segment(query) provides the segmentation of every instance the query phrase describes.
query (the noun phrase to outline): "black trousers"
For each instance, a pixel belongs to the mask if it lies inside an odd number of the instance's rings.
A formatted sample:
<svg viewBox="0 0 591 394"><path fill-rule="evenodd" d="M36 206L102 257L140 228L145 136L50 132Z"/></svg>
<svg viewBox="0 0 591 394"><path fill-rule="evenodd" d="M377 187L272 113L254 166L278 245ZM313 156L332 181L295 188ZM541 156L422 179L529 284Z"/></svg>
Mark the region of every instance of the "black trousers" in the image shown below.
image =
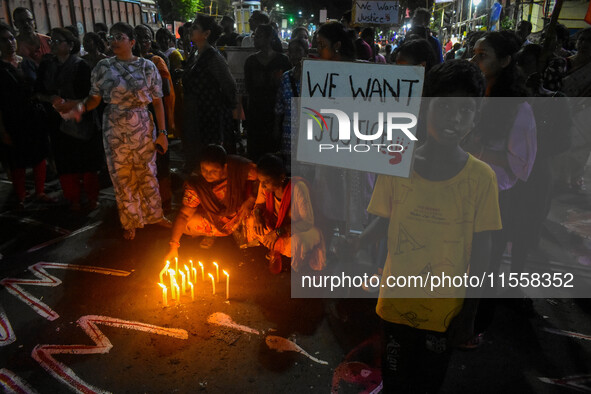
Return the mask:
<svg viewBox="0 0 591 394"><path fill-rule="evenodd" d="M448 344L447 333L416 329L409 326L382 321L383 325L382 350L382 374L384 393L436 393L444 381L451 355L451 348Z"/></svg>

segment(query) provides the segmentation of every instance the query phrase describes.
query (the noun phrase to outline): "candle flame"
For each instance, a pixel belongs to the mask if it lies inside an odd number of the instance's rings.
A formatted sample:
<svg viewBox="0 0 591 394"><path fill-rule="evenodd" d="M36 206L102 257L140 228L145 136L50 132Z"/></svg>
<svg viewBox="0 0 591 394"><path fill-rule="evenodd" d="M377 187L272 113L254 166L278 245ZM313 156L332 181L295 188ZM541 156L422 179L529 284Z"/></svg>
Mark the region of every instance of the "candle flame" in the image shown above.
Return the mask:
<svg viewBox="0 0 591 394"><path fill-rule="evenodd" d="M174 278L176 274L175 270L171 269L168 270L168 271L170 275Z"/></svg>
<svg viewBox="0 0 591 394"><path fill-rule="evenodd" d="M185 270L188 271L189 271L189 269L187 265L184 265Z"/></svg>
<svg viewBox="0 0 591 394"><path fill-rule="evenodd" d="M208 273L208 275L213 281L214 278L212 274L210 273Z"/></svg>
<svg viewBox="0 0 591 394"><path fill-rule="evenodd" d="M167 288L164 284L160 283L157 284L162 288L165 289Z"/></svg>
<svg viewBox="0 0 591 394"><path fill-rule="evenodd" d="M229 273L225 270L223 270L223 273L227 276L229 277Z"/></svg>
<svg viewBox="0 0 591 394"><path fill-rule="evenodd" d="M218 267L218 266L217 262L213 262L213 265L217 267Z"/></svg>
<svg viewBox="0 0 591 394"><path fill-rule="evenodd" d="M203 267L203 266L202 262L198 261L200 262L197 264L199 264L202 269Z"/></svg>

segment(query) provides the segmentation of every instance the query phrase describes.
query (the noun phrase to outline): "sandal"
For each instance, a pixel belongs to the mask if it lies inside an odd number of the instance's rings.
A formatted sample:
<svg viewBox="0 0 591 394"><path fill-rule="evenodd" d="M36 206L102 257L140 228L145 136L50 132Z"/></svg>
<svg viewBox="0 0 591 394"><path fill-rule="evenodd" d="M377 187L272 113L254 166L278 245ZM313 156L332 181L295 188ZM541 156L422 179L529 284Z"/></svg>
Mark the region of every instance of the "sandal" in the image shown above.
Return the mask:
<svg viewBox="0 0 591 394"><path fill-rule="evenodd" d="M160 221L156 223L158 225L167 228L172 228L172 222L168 219L165 217L163 217Z"/></svg>
<svg viewBox="0 0 591 394"><path fill-rule="evenodd" d="M215 242L215 238L213 237L206 236L201 240L200 244L200 248L205 249L210 249L213 245Z"/></svg>
<svg viewBox="0 0 591 394"><path fill-rule="evenodd" d="M134 229L129 229L125 230L124 228L123 233L123 235L124 239L129 240L133 240L135 237L135 229L133 228Z"/></svg>

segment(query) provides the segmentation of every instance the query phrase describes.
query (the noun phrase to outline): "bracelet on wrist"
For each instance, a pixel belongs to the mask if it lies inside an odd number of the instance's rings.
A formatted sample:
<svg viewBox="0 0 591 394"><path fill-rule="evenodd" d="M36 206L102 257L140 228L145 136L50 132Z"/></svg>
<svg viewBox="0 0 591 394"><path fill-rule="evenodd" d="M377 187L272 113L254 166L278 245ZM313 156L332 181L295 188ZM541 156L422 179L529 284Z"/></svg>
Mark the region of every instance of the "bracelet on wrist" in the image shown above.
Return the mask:
<svg viewBox="0 0 591 394"><path fill-rule="evenodd" d="M170 246L177 247L177 248L180 247L180 242L174 241L171 240L169 243Z"/></svg>
<svg viewBox="0 0 591 394"><path fill-rule="evenodd" d="M163 134L167 136L168 136L168 133L166 129L163 129L158 132L162 134Z"/></svg>

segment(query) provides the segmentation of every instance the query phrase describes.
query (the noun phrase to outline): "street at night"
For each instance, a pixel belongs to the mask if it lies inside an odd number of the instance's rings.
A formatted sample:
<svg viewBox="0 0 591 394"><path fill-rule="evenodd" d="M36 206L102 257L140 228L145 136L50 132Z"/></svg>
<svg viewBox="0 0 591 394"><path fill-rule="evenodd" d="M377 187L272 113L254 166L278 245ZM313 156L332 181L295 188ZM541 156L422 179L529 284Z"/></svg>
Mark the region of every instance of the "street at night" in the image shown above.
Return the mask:
<svg viewBox="0 0 591 394"><path fill-rule="evenodd" d="M374 392L380 383L377 341L379 322L375 314L375 300L290 299L290 273L269 274L263 248L238 249L232 237L219 239L209 251L199 248L199 238L182 242L180 264L184 266L192 258L197 275L193 302L188 287L178 303L167 296L168 307L163 307L162 290L157 286L170 230L154 225L141 229L131 243L122 239L111 188L102 188L99 209L92 212L71 213L66 206L30 203L21 212L10 209L12 198L10 185L4 180L0 189L4 205L1 215L2 247L0 300L2 321L0 381L6 392L85 392L102 391L127 393L253 392L270 393L335 392L343 393ZM455 351L441 392L533 392L564 393L590 389L591 354L589 300L534 299L535 313L530 316L501 304L483 346L473 351ZM560 272L574 269L581 275L589 277L588 223L589 211L584 196L558 195L545 229L542 244L535 263ZM221 277L214 296L208 272L216 276L214 261L218 262ZM230 274L230 300L226 300L226 284L222 269ZM57 196L55 180L47 188ZM203 263L205 282L201 278L199 260Z"/></svg>

